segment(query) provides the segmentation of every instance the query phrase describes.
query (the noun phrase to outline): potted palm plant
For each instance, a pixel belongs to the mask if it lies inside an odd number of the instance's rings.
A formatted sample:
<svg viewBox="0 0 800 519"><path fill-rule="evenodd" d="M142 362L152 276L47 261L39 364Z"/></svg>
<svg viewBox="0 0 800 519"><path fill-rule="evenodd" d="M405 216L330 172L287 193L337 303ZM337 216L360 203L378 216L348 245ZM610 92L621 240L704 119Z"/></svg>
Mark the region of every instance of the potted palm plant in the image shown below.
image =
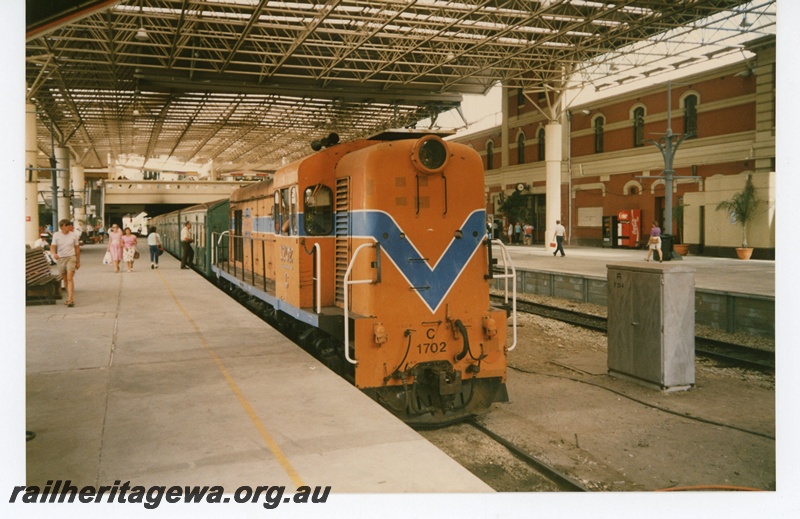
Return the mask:
<svg viewBox="0 0 800 519"><path fill-rule="evenodd" d="M760 201L757 196L756 190L752 181L752 175L748 175L744 187L740 192L736 193L728 200L721 202L717 205L717 210L725 210L730 212L734 217L742 229L742 247L736 248L737 256L741 259L749 259L754 249L747 246L747 224L755 217Z"/></svg>

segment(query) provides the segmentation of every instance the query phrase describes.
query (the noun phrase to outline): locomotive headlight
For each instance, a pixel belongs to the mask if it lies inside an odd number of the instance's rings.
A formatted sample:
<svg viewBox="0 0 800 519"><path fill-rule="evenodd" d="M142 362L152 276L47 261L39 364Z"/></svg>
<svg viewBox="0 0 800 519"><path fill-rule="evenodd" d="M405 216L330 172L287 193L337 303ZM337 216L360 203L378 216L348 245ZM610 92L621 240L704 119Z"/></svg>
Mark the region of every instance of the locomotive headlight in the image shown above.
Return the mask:
<svg viewBox="0 0 800 519"><path fill-rule="evenodd" d="M433 135L428 135L417 140L412 147L411 154L411 159L417 169L426 174L432 174L441 172L447 164L449 153L446 143L440 137Z"/></svg>

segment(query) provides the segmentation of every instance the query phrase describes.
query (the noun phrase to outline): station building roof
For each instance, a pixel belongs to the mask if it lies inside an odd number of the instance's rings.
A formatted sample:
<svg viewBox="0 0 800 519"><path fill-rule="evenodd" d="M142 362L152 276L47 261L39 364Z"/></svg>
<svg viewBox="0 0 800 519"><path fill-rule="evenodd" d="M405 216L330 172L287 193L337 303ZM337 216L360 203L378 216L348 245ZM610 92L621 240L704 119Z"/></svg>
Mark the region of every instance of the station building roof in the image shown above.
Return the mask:
<svg viewBox="0 0 800 519"><path fill-rule="evenodd" d="M567 86L597 88L647 78L693 63L743 52L742 40L775 32L776 0L537 0L329 0L307 1L223 0L28 0L26 16L26 65L27 99L37 107L39 148L46 167L52 141L70 148L74 162L89 168L106 168L110 159L126 154L200 162L214 161L217 172L243 170L266 171L311 152L309 143L334 131L344 140L365 137L387 128L413 127L424 119L435 125L438 113L459 108L463 95L484 93L498 82L540 96Z"/></svg>

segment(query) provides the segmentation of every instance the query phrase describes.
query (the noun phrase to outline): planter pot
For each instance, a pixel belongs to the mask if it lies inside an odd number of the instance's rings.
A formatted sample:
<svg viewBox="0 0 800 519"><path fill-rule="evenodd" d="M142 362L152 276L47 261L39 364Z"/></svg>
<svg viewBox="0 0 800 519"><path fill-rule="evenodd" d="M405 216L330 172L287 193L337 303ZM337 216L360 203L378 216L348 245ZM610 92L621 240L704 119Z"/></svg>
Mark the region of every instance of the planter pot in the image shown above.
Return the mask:
<svg viewBox="0 0 800 519"><path fill-rule="evenodd" d="M674 243L673 248L675 252L682 256L686 256L688 253L689 249L689 245L687 244L675 244Z"/></svg>
<svg viewBox="0 0 800 519"><path fill-rule="evenodd" d="M749 260L753 252L753 248L736 248L736 252L739 259L745 260Z"/></svg>

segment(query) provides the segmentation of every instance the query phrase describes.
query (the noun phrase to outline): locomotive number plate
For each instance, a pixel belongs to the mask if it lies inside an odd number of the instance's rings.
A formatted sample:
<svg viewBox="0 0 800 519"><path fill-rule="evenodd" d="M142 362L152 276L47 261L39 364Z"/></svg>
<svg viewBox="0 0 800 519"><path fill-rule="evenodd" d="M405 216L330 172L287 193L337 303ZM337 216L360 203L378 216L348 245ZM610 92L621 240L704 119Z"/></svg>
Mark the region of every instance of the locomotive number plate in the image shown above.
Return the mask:
<svg viewBox="0 0 800 519"><path fill-rule="evenodd" d="M442 353L447 352L447 342L427 342L425 343L421 343L417 345L418 353L422 354L437 353Z"/></svg>

